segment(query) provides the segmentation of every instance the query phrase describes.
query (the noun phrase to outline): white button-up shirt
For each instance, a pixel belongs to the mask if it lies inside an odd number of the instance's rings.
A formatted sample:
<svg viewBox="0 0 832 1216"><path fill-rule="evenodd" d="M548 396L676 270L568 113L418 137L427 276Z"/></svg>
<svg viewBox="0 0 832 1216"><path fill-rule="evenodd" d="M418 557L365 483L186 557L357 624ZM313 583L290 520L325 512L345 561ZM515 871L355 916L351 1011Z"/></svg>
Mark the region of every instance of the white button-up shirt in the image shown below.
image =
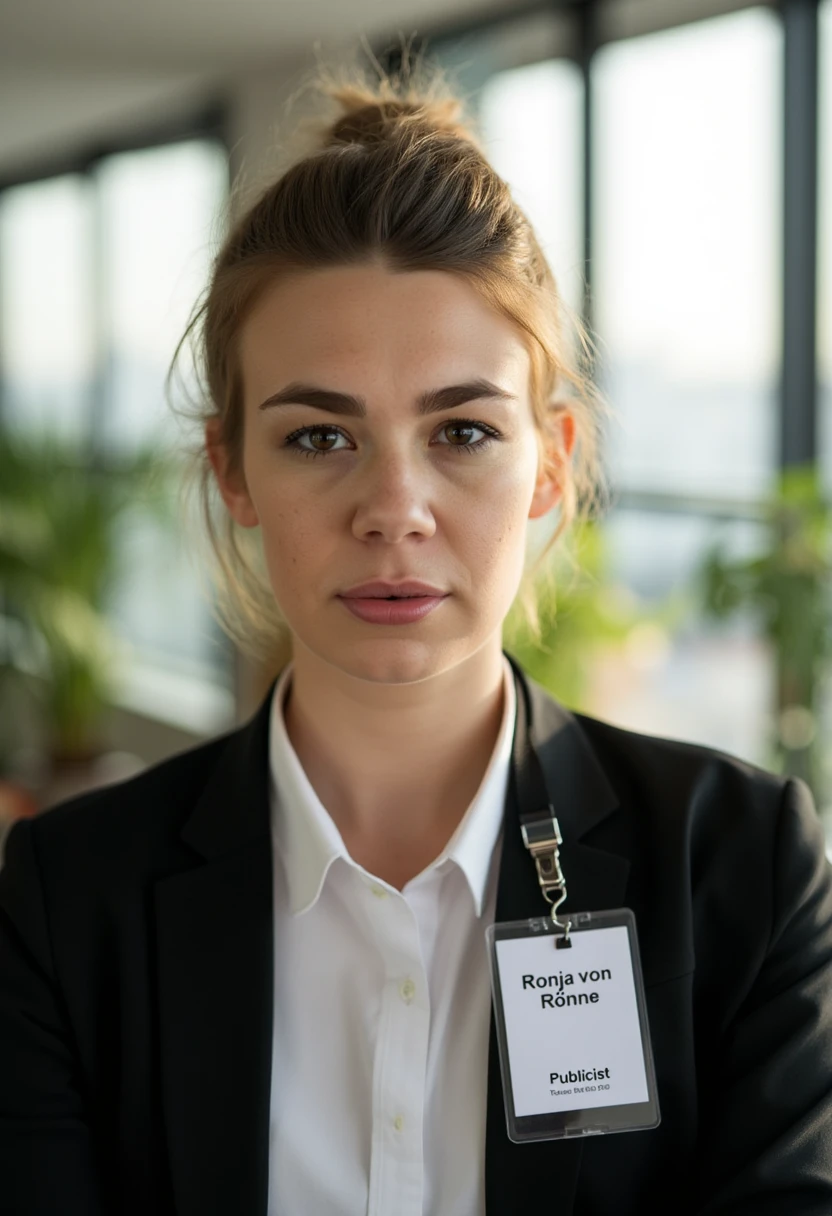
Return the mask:
<svg viewBox="0 0 832 1216"><path fill-rule="evenodd" d="M443 853L400 892L353 862L333 821L313 790L286 733L282 706L291 679L292 663L280 675L272 702L270 753L275 910L275 1001L270 1134L269 1216L480 1216L484 1211L484 1160L490 995L485 929L493 921L503 813L515 719L515 693L512 669L503 655L505 696L502 725L480 788Z"/></svg>

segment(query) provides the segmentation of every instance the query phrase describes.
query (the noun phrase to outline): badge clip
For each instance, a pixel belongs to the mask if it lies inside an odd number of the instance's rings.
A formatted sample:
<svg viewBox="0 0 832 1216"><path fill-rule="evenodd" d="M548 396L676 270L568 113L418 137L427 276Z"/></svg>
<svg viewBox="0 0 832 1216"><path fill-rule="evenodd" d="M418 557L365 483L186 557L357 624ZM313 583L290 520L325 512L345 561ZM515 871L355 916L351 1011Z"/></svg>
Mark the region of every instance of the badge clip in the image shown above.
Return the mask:
<svg viewBox="0 0 832 1216"><path fill-rule="evenodd" d="M560 863L559 846L563 842L558 822L553 813L553 808L549 806L546 815L535 818L524 818L520 825L524 843L534 859L540 887L545 900L551 905L551 920L555 927L563 932L555 937L555 948L570 948L572 944L570 937L571 921L558 919L558 910L567 898L566 882Z"/></svg>

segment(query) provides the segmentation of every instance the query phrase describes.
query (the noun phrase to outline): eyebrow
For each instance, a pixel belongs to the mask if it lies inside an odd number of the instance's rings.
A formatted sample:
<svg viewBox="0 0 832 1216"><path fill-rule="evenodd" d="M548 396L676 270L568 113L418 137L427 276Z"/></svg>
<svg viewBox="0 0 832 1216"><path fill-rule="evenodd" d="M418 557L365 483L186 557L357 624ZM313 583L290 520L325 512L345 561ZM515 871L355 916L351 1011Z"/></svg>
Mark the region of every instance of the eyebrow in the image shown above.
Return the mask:
<svg viewBox="0 0 832 1216"><path fill-rule="evenodd" d="M260 404L259 410L290 404L305 405L337 414L364 417L367 412L366 402L362 397L299 382L293 382ZM458 407L471 401L488 398L515 402L518 398L485 378L478 378L470 381L437 389L428 389L417 398L417 413L424 415Z"/></svg>

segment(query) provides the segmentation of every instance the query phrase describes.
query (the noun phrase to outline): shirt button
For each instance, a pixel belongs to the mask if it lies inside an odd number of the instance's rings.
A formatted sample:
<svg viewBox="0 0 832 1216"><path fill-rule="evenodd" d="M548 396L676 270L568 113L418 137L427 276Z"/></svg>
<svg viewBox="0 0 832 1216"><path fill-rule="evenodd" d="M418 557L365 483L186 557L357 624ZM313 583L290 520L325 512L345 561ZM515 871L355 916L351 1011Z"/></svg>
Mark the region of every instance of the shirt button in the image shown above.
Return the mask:
<svg viewBox="0 0 832 1216"><path fill-rule="evenodd" d="M398 1132L402 1131L404 1124L403 1116L399 1114L394 1117L393 1121L393 1125L394 1129Z"/></svg>
<svg viewBox="0 0 832 1216"><path fill-rule="evenodd" d="M400 984L400 991L401 999L407 1004L411 1004L416 992L416 986L412 979L408 978Z"/></svg>
<svg viewBox="0 0 832 1216"><path fill-rule="evenodd" d="M372 894L379 899L383 899L387 897L388 892L382 887L374 883L370 888Z"/></svg>

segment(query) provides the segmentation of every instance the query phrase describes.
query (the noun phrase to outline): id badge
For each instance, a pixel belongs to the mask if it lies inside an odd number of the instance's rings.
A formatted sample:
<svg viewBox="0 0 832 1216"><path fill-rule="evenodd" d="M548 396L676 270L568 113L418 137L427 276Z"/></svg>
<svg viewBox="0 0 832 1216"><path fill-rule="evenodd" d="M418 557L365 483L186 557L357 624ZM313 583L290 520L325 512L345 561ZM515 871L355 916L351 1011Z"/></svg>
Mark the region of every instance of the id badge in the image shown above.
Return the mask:
<svg viewBox="0 0 832 1216"><path fill-rule="evenodd" d="M522 1142L654 1128L661 1122L634 916L629 909L571 914L571 932L566 942L556 940L563 930L550 916L493 925L486 931L508 1134L511 1141ZM554 947L572 942L569 950Z"/></svg>

